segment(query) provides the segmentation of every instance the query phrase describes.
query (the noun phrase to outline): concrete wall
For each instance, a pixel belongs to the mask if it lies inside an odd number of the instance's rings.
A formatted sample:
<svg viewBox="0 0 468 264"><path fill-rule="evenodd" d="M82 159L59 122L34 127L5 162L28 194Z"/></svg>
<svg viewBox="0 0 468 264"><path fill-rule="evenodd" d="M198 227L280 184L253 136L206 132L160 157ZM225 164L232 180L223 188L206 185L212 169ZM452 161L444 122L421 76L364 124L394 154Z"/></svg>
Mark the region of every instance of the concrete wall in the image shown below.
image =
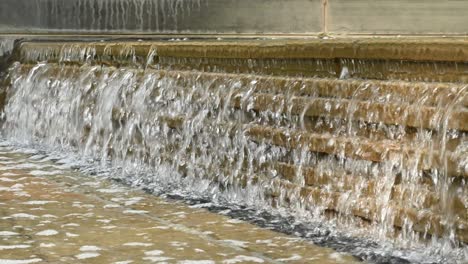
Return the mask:
<svg viewBox="0 0 468 264"><path fill-rule="evenodd" d="M277 33L300 34L313 34L321 32L327 32L339 34L468 34L468 1L464 0L0 0L0 33L120 33L130 34L153 33L258 33L273 34Z"/></svg>
<svg viewBox="0 0 468 264"><path fill-rule="evenodd" d="M377 33L384 34L467 34L468 30L468 0L328 0L329 4L328 17L328 29L332 32L363 33L373 34Z"/></svg>
<svg viewBox="0 0 468 264"><path fill-rule="evenodd" d="M38 32L42 33L61 32L102 32L111 33L115 32L124 33L172 33L176 32L207 33L289 33L293 32L308 33L320 32L321 10L321 0L0 0L0 32Z"/></svg>

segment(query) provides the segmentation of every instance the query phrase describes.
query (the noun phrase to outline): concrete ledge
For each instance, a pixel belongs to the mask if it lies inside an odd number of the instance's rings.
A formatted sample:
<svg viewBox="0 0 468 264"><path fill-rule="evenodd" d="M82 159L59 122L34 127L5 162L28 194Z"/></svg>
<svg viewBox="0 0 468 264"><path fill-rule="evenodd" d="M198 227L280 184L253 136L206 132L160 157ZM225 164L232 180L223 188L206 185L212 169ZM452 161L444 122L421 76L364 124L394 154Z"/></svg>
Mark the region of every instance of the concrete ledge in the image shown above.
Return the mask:
<svg viewBox="0 0 468 264"><path fill-rule="evenodd" d="M105 47L112 47L111 54L118 55L124 47L132 46L135 50L135 55L146 56L151 47L156 48L158 55L163 56L193 58L237 58L246 59L250 58L261 59L330 59L341 58L425 61L468 62L468 41L464 38L417 38L413 39L383 38L366 38L356 39L350 38L346 39L338 38L339 39L279 40L247 40L225 41L188 41L170 42L164 41L128 42L124 41L116 42L65 42L55 41L51 43L43 42L27 42L22 45L22 49L32 48L37 49L42 49L46 48L58 52L64 47L70 47L74 45L95 47L97 54L103 53Z"/></svg>
<svg viewBox="0 0 468 264"><path fill-rule="evenodd" d="M320 39L300 40L233 40L218 41L214 40L196 41L121 41L101 42L53 41L31 41L23 43L17 53L17 59L26 62L43 61L81 64L87 62L118 66L129 65L144 67L152 65L179 70L215 71L227 73L252 73L269 75L331 78L338 78L343 72L347 72L347 77L365 79L443 82L468 82L468 42L463 38L428 38L406 39L384 38L375 39L367 38L355 39L351 38L341 39L325 40Z"/></svg>

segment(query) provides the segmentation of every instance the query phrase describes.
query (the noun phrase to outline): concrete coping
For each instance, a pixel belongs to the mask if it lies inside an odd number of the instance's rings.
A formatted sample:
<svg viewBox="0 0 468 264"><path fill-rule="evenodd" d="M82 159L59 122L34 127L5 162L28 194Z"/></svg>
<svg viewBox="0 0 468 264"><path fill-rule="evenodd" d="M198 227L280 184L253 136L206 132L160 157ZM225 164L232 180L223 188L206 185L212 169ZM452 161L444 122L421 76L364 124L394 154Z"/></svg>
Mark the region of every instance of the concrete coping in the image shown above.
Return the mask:
<svg viewBox="0 0 468 264"><path fill-rule="evenodd" d="M132 46L135 56L147 56L150 51L155 49L159 56L193 58L253 59L336 59L340 58L378 60L397 60L447 62L468 62L468 40L463 38L352 38L340 38L336 39L306 39L302 40L292 39L243 40L203 40L171 41L128 41L124 40L104 42L60 41L55 40L49 41L26 41L21 46L21 50L46 48L50 50L56 50L58 54L63 47L79 46L83 47L90 46L95 48L97 55L104 54L105 47L113 55L121 54L122 50Z"/></svg>

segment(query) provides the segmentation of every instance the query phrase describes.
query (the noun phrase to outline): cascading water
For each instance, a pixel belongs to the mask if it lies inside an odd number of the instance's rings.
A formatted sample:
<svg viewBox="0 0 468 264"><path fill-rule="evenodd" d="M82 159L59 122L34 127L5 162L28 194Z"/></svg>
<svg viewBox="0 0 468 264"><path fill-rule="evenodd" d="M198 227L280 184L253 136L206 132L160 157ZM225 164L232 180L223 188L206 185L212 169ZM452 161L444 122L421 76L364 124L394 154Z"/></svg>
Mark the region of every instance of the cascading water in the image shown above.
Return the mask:
<svg viewBox="0 0 468 264"><path fill-rule="evenodd" d="M138 62L133 47L128 46L120 52L121 67L103 66L96 60L96 50L90 46L85 48L70 47L60 50L58 63L14 64L8 72L7 102L3 110L3 136L9 140L51 148L57 147L69 153L96 160L104 167L115 169L111 177L161 193L177 190L185 195L202 197L216 203L245 205L251 208L292 216L300 223L328 223L327 228L353 236L360 236L390 246L395 256L417 262L462 261L467 255L465 230L467 221L468 193L465 179L468 172L466 125L456 118L466 114L468 89L467 85L395 81L365 81L353 79L287 78L245 74L230 74L162 69L155 58L157 50L151 48L145 62ZM54 53L50 50L23 53L23 61L38 61L50 59ZM412 87L414 94L409 94L405 88ZM365 223L354 216L366 219Z"/></svg>

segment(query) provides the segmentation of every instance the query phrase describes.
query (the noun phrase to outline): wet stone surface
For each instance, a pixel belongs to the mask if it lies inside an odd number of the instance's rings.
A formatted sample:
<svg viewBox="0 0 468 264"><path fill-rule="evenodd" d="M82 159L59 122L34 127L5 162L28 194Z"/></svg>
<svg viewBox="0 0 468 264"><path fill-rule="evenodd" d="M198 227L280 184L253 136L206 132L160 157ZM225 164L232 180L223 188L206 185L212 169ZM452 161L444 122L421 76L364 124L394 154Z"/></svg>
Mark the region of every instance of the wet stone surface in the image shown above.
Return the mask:
<svg viewBox="0 0 468 264"><path fill-rule="evenodd" d="M301 239L278 233L218 214L211 213L204 209L174 201L165 200L109 181L101 180L77 173L66 166L54 163L43 156L18 152L4 145L0 150L0 263L10 264L33 263L243 263L351 263L356 261L353 257L325 248L321 248Z"/></svg>

